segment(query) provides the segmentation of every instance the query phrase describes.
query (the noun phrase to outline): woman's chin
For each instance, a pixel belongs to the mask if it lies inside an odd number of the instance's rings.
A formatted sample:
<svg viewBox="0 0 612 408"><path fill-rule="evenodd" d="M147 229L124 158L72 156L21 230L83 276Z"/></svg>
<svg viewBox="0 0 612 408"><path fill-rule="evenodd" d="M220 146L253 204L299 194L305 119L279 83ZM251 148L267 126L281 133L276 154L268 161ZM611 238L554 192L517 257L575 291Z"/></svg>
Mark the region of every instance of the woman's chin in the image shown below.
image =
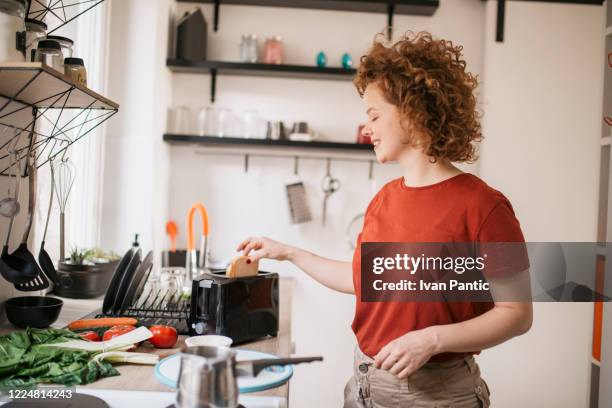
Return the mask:
<svg viewBox="0 0 612 408"><path fill-rule="evenodd" d="M391 160L388 156L388 155L383 152L380 148L374 150L378 163L383 164L388 162Z"/></svg>

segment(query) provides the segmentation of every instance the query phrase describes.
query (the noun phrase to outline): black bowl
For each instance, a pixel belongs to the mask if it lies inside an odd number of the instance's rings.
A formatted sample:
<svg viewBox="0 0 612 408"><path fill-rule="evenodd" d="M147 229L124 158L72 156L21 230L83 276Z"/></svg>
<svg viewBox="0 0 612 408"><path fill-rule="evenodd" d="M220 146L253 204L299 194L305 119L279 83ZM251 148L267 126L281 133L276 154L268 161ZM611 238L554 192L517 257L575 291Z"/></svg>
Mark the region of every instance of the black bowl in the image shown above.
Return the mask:
<svg viewBox="0 0 612 408"><path fill-rule="evenodd" d="M63 301L57 298L42 296L26 296L22 297L16 297L8 299L5 304L7 319L14 325L21 328L29 327L40 328L44 328L48 327L56 321L63 305Z"/></svg>

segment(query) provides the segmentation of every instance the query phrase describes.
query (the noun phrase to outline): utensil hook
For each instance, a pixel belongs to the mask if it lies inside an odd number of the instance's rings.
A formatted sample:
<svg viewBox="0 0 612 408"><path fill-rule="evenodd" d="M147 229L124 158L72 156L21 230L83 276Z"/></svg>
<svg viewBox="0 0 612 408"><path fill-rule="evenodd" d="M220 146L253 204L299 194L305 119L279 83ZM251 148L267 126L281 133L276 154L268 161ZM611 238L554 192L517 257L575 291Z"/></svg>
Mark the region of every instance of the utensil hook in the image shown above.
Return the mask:
<svg viewBox="0 0 612 408"><path fill-rule="evenodd" d="M62 153L61 162L66 163L68 160L69 162L69 157L66 157L67 152L68 148L68 146L65 147Z"/></svg>

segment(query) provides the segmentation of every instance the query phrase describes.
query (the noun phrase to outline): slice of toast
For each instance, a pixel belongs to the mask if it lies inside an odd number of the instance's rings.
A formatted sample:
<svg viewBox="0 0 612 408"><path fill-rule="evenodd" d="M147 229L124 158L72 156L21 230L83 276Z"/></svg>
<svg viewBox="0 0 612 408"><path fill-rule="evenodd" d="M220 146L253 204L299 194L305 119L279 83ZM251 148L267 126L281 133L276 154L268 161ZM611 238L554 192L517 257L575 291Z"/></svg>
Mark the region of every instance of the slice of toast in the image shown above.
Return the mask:
<svg viewBox="0 0 612 408"><path fill-rule="evenodd" d="M258 261L254 261L248 260L248 258L244 256L238 256L232 260L226 271L226 276L230 278L249 277L258 275Z"/></svg>

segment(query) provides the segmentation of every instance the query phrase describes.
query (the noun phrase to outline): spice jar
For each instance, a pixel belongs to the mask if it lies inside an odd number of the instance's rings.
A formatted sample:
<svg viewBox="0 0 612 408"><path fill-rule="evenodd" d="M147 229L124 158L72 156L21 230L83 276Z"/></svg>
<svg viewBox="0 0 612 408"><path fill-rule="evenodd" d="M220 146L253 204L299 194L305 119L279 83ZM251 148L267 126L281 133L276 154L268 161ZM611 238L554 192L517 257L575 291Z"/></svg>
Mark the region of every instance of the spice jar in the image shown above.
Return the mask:
<svg viewBox="0 0 612 408"><path fill-rule="evenodd" d="M258 60L258 53L257 36L253 34L246 35L242 35L240 47L240 61L243 62L256 63Z"/></svg>
<svg viewBox="0 0 612 408"><path fill-rule="evenodd" d="M55 41L46 39L44 40L40 40L35 54L35 61L44 63L50 67L55 69L61 72L63 64L63 57L59 43Z"/></svg>
<svg viewBox="0 0 612 408"><path fill-rule="evenodd" d="M59 43L60 45L63 56L64 59L69 58L73 56L73 49L74 41L66 37L53 35L51 36L47 36L46 39L55 41Z"/></svg>
<svg viewBox="0 0 612 408"><path fill-rule="evenodd" d="M25 61L25 23L24 23L26 8L26 4L25 0L0 0L0 62L21 62Z"/></svg>
<svg viewBox="0 0 612 408"><path fill-rule="evenodd" d="M263 55L263 62L269 64L283 64L283 47L282 38L279 36L275 36L267 38L265 43Z"/></svg>
<svg viewBox="0 0 612 408"><path fill-rule="evenodd" d="M44 22L32 19L25 19L26 35L26 40L25 42L26 52L25 56L27 61L33 61L34 57L35 51L38 45L38 42L46 36L47 26Z"/></svg>
<svg viewBox="0 0 612 408"><path fill-rule="evenodd" d="M87 79L86 68L85 70L83 59L79 58L70 57L64 59L64 71L65 75L78 84L85 86L87 86Z"/></svg>

